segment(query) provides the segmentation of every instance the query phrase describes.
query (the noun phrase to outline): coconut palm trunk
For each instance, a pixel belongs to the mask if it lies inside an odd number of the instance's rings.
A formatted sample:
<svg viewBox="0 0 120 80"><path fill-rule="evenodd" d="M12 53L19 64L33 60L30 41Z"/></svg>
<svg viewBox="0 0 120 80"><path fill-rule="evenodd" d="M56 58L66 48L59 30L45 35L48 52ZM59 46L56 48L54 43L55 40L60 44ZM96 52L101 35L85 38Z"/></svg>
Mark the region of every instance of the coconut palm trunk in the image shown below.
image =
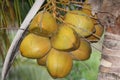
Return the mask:
<svg viewBox="0 0 120 80"><path fill-rule="evenodd" d="M103 44L102 53L101 62L99 70L98 80L120 80L120 1L118 0L104 0L103 3L101 11L102 12L98 14L100 21L105 27L106 31L105 29L105 34Z"/></svg>

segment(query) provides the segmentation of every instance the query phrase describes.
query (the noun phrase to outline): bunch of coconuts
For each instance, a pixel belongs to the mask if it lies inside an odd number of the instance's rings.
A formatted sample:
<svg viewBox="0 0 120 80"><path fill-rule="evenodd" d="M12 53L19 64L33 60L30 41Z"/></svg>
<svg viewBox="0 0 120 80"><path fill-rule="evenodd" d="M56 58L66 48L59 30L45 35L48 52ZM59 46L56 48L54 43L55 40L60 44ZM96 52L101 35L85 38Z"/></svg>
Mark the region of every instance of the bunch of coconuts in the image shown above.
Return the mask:
<svg viewBox="0 0 120 80"><path fill-rule="evenodd" d="M25 37L21 43L20 48L21 56L33 59L36 59L38 64L46 67L50 75L54 78L62 78L68 75L70 72L72 68L73 62L73 60L78 60L83 61L89 59L91 54L92 49L91 48L90 42L95 42L99 41L101 36L102 36L103 31L103 27L99 24L98 24L97 20L94 19L89 16L92 16L91 11L91 10L87 9L83 9L79 10L74 10L67 12L64 16L64 23L58 24L56 20L51 13L46 11L42 11L38 12L38 13L31 22L29 28L28 27L29 32ZM85 5L84 7L87 8L89 7ZM95 15L94 17L97 18Z"/></svg>

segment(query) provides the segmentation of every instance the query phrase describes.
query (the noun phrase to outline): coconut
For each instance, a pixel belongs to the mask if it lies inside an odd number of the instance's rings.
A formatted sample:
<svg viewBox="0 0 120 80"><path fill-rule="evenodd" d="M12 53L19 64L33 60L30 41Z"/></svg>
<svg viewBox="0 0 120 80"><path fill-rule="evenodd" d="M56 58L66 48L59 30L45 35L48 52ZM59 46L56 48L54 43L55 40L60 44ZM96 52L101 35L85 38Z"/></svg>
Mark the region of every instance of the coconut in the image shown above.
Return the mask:
<svg viewBox="0 0 120 80"><path fill-rule="evenodd" d="M20 45L20 51L22 55L23 56L29 58L35 58L33 59L37 58L40 58L46 55L47 53L51 48L51 44L49 38L44 37L36 35L31 33L32 34L28 34L23 40Z"/></svg>
<svg viewBox="0 0 120 80"><path fill-rule="evenodd" d="M55 49L51 49L51 50L48 54L46 64L47 69L50 74L53 78L62 78L68 75L70 72L72 68L72 63L73 65L72 61L72 58L69 54L68 52L59 51Z"/></svg>
<svg viewBox="0 0 120 80"><path fill-rule="evenodd" d="M88 37L87 38L88 41L93 42L98 42L100 39L102 35L104 30L102 26L99 24L97 25L95 25L95 33L94 33Z"/></svg>
<svg viewBox="0 0 120 80"><path fill-rule="evenodd" d="M70 52L73 59L75 60L79 60L83 61L89 59L91 54L91 50L92 51L90 43L83 39L81 39L81 41L80 45L78 49Z"/></svg>
<svg viewBox="0 0 120 80"><path fill-rule="evenodd" d="M42 66L46 66L46 63L47 55L43 56L45 57L39 58L37 59L37 63Z"/></svg>
<svg viewBox="0 0 120 80"><path fill-rule="evenodd" d="M29 31L32 33L34 33L38 35L45 36L49 37L53 35L52 34L56 31L58 27L55 19L52 15L53 14L51 14L48 12L41 12L43 11L40 12L35 16L31 22L29 27Z"/></svg>
<svg viewBox="0 0 120 80"><path fill-rule="evenodd" d="M79 41L80 41L78 36L76 32L70 27L68 26L70 25L63 24L61 25L60 25L58 30L56 34L54 36L53 35L51 39L52 47L59 50L69 51L77 49L79 46Z"/></svg>
<svg viewBox="0 0 120 80"><path fill-rule="evenodd" d="M68 24L77 32L79 36L85 37L91 35L93 33L94 29L94 24L93 20L89 17L89 15L82 11L73 10L73 11L68 12L65 16L64 22L65 20L66 24Z"/></svg>

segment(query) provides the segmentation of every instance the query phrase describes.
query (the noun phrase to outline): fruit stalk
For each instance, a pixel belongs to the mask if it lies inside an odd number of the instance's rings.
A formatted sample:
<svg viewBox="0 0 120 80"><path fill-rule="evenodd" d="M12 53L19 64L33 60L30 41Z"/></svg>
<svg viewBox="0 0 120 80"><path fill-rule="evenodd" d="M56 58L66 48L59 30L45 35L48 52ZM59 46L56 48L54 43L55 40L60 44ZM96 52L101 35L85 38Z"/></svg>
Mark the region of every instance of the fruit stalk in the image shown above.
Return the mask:
<svg viewBox="0 0 120 80"><path fill-rule="evenodd" d="M53 15L55 19L56 16L56 0L50 0L52 1L53 11Z"/></svg>

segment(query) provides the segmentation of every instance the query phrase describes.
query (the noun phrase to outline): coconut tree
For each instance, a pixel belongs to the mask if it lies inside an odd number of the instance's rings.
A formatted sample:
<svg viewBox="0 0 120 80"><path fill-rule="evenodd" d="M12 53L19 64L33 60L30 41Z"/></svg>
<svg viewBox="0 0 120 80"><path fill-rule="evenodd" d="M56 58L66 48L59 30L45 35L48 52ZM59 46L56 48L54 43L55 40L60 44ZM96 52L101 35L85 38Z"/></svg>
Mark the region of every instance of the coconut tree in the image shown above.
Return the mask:
<svg viewBox="0 0 120 80"><path fill-rule="evenodd" d="M99 23L104 26L105 30L105 37L103 45L102 54L103 52L102 56L100 68L100 72L98 78L98 80L105 80L110 78L110 80L119 80L119 63L117 62L119 59L119 34L120 18L119 14L120 10L119 11L120 2L117 0L111 1L113 0L88 0L90 5L92 6L92 13L93 15L97 14ZM0 25L2 25L0 28L5 30L10 28L15 25L14 29L19 29L8 51L7 58L6 56L5 63L3 69L3 71L2 80L4 80L4 79L8 72L16 55L21 41L27 31L28 26L30 22L38 11L39 10L43 9L44 4L45 4L47 0L36 0L34 4L34 0L23 1L13 0L9 1L7 0L3 0L5 1L0 0L0 3L3 4L4 2L4 5L3 5L1 5L1 13L0 14L2 14L1 21ZM82 3L80 1L84 2L84 0L76 0L76 2L72 0L71 1L71 2L60 0L63 1L63 4L69 3L70 10L75 10L75 9L79 10L81 7ZM76 77L80 75L81 73L77 72L79 68L73 68L76 69L76 72L71 73L69 77L68 75L68 79L72 79L77 80L77 78L70 77L75 73L76 73ZM65 8L65 9L63 9L57 8L63 11L58 13L64 15L68 9L68 7L66 9L66 6L67 5L57 5L58 6ZM54 3L55 0L53 0L53 3L50 5L54 5L53 6L52 8L54 13L55 13L54 10L56 9ZM3 43L7 43L7 47L9 43L9 42L8 37L4 38L6 42ZM57 19L56 14L52 14L55 16L58 21L62 21L61 19L64 17L58 18ZM3 9L5 4L10 9L8 9L2 10ZM99 47L96 48L93 44L93 47L100 51ZM3 27L3 26L7 26L7 24L11 27ZM0 47L0 51L2 51L3 50L1 46ZM15 26L20 26L21 23L21 26L20 28ZM25 6L19 6L22 5L25 4ZM31 9L29 8L33 5L33 6ZM26 15L28 11L29 11L28 15ZM49 76L48 79L50 79L50 77L49 75L46 76ZM9 14L5 13L7 12L11 14ZM77 63L76 65L78 67L79 67ZM87 65L87 69L89 70L88 67ZM36 75L36 80L37 80L37 76ZM8 15L10 15L10 19L9 17ZM83 78L81 77L81 79L85 79ZM90 41L87 42L91 43ZM75 3L73 4L71 4L71 3ZM40 8L41 6L42 6L42 8ZM7 17L5 16L6 14L7 16ZM1 45L2 43L2 42L0 43ZM1 55L5 56L3 54ZM91 73L90 70L89 73ZM4 11L7 10L9 11ZM22 13L20 12L23 11ZM4 56L3 58L4 61ZM33 63L34 65L34 60ZM85 63L84 65L86 66ZM30 78L25 78L28 79ZM49 4L49 0L48 1ZM43 4L43 6L41 5ZM5 37L4 35L3 37ZM113 54L114 52L114 56ZM19 57L18 59L20 59ZM94 67L93 65L92 67ZM48 9L49 11L49 8ZM30 9L30 12L29 10ZM17 16L14 16L15 15ZM6 32L5 33L6 35Z"/></svg>
<svg viewBox="0 0 120 80"><path fill-rule="evenodd" d="M118 0L104 0L101 8L101 12L97 15L99 15L99 19L104 26L105 26L105 36L103 44L102 52L102 56L101 60L100 69L99 73L98 80L119 80L120 78L120 61L119 63L120 57L120 53L119 55L120 51L120 8L119 10L120 5L120 1Z"/></svg>
<svg viewBox="0 0 120 80"><path fill-rule="evenodd" d="M2 12L1 13L0 18L1 16L0 35L0 42L2 45L0 46L0 50L2 54L1 53L2 59L3 62L6 55L7 51L9 52L7 47L9 47L16 33L19 28L20 25L23 21L25 25L26 24L27 24L29 20L30 22L30 18L27 19L27 22L25 22L23 20L25 17L27 13L33 4L34 2L34 0L25 0L27 1L13 0L9 1L7 0L3 1L1 0L1 8L0 8ZM31 60L21 57L21 55L19 55L19 52L13 52L15 51L14 49L12 53L15 53L11 56L12 57L7 59L11 59L10 62L13 59L14 55L14 54L18 53L12 65L10 64L9 64L5 67L10 68L7 66L12 66L12 67L7 77L7 80L16 80L18 79L25 80L23 79L28 80L32 79L39 80L53 80L48 73L44 67L42 67L38 66L34 60ZM63 80L67 80L65 79L71 80L69 79L77 80L78 78L81 79L89 79L93 80L97 78L98 65L99 63L100 54L95 50L95 52L94 52L89 60L84 62L79 61L74 61L73 69L69 75L65 78L61 79ZM75 9L75 7L73 6L71 6L71 9ZM20 28L20 30L24 31L26 29ZM16 49L19 45L13 48ZM93 75L90 75L89 74L93 73ZM0 73L2 72L0 68ZM46 2L45 0L44 5ZM42 9L41 7L40 11ZM62 14L64 14L63 11ZM16 39L19 40L19 38ZM88 75L90 76L86 76L88 77L85 76ZM39 2L38 4L40 4ZM59 6L61 6L60 4ZM34 12L33 10L32 12ZM3 33L4 31L4 35ZM57 80L59 80L58 78ZM22 36L23 38L23 35ZM95 65L92 65L93 64ZM24 76L25 75L27 76Z"/></svg>

